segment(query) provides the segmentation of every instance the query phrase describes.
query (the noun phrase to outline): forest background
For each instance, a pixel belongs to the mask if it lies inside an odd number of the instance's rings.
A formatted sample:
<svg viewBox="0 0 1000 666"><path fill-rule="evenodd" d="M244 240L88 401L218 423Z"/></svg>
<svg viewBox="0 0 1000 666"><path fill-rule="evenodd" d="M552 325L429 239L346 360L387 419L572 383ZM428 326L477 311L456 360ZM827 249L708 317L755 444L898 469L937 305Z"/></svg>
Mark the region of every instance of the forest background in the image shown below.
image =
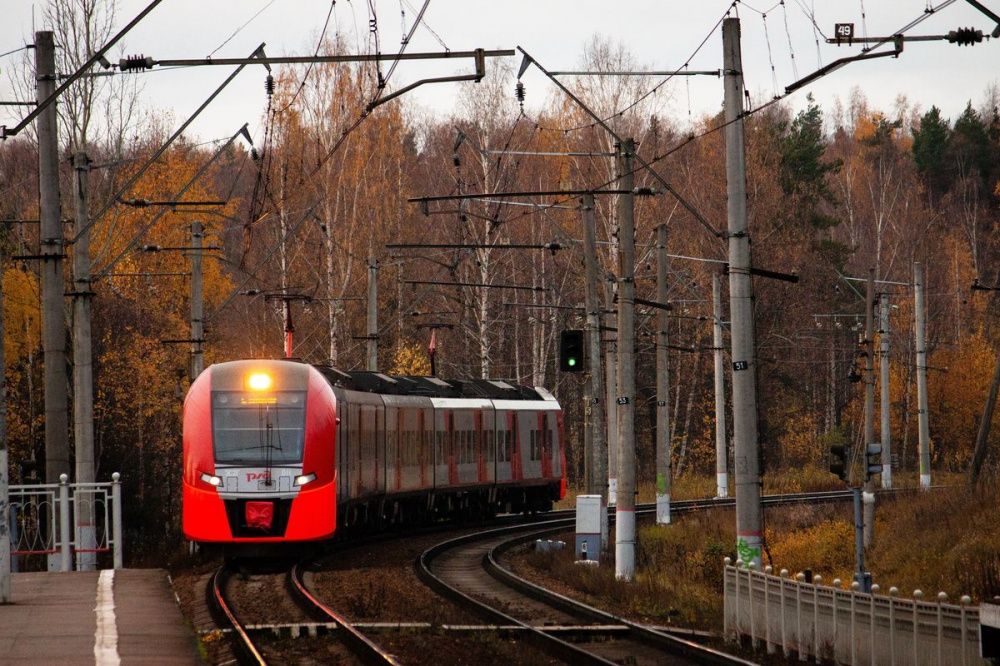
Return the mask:
<svg viewBox="0 0 1000 666"><path fill-rule="evenodd" d="M145 235L153 210L116 205L94 229L91 251L94 268L95 437L100 481L120 470L126 488L126 534L130 558L152 557L179 545L180 414L190 366L189 348L162 342L189 338L189 257L182 253L144 253L138 245L188 246L192 220L204 222L211 251L205 261L206 361L282 356L283 304L264 296L284 291L309 297L293 304L296 358L351 370L364 368L366 288L370 256L379 263L379 367L390 374L428 373L427 346L434 330L438 376L504 378L553 390L565 409L570 483L582 480L584 374L559 373L556 366L559 331L584 326L580 202L572 197L521 199L518 206L495 199L416 206L409 196L597 187L614 179L613 139L565 97L552 97L538 116L526 115L515 96L514 64L497 60L480 83L463 84L456 110L449 118L422 115L403 98L367 112L380 76L375 66L321 65L276 71L274 96L262 94L267 130L252 149L240 140L229 146L183 198L227 201L223 208L168 210ZM800 276L798 284L755 280L761 451L767 476L802 467L825 467L829 444L861 442L863 386L847 378L859 366L864 285L844 278L875 270L877 279L908 284L915 260L925 265L928 299L928 350L932 468L944 471L966 471L1000 338L992 292L971 291L972 282L1000 285L1000 91L991 86L953 119L900 97L892 108L872 108L857 88L830 109L812 103L796 114L785 104L753 99L746 122L747 186L754 265ZM654 86L647 78L623 77L578 78L568 84L621 135L636 138L639 152L716 228L726 227L725 165L721 115L679 118L662 110L681 85ZM71 153L85 149L96 166L90 177L91 212L101 208L173 131L177 121L140 106L141 78L84 79L60 104L63 218L73 212ZM674 476L709 474L714 470L714 399L712 390L711 281L720 264L674 259L669 267L671 319L670 404ZM37 224L4 224L2 230L5 348L11 478L17 484L45 466L38 265L9 257L38 254ZM668 224L670 254L724 261L727 248L668 193L636 200L637 296L655 300L655 226ZM918 461L912 289L891 285L891 417L896 470L912 473ZM38 219L37 150L30 134L0 146L0 219ZM652 482L655 424L654 310L638 307L637 429L640 481ZM219 146L181 139L132 187L127 197L170 201ZM638 68L627 48L595 36L581 56L580 68L618 71ZM59 71L71 71L86 59L87 41L70 39L78 24L58 18L70 2L49 4L59 43ZM597 198L599 255L605 277L617 269L615 196ZM472 249L386 250L386 243L471 243ZM86 37L98 43L113 23L96 10ZM481 283L495 288L410 285L405 280ZM559 244L561 250L501 250L508 243ZM328 35L322 50L350 51L340 35ZM985 477L997 477L996 433ZM636 172L636 185L658 187L647 172ZM577 156L515 154L511 152L573 153Z"/></svg>

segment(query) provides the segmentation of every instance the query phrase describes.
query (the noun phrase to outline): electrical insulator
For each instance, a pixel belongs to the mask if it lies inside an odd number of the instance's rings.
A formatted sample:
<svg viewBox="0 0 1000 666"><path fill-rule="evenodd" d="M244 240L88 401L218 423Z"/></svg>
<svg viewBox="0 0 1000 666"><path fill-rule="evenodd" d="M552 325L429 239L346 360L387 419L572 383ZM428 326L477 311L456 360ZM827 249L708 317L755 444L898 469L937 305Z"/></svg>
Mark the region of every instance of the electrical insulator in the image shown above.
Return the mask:
<svg viewBox="0 0 1000 666"><path fill-rule="evenodd" d="M270 74L268 74L265 81L265 87L266 93L269 97L273 95L275 90L275 84L273 76Z"/></svg>
<svg viewBox="0 0 1000 666"><path fill-rule="evenodd" d="M956 43L961 46L970 45L983 42L983 31L971 28L961 28L951 31L947 35L947 40L951 43Z"/></svg>
<svg viewBox="0 0 1000 666"><path fill-rule="evenodd" d="M251 154L251 159L255 162L259 160L259 154L256 148L255 147L251 147L250 156Z"/></svg>
<svg viewBox="0 0 1000 666"><path fill-rule="evenodd" d="M119 67L120 71L130 71L134 70L138 71L150 69L153 67L154 63L152 57L147 57L140 54L127 57L119 61Z"/></svg>
<svg viewBox="0 0 1000 666"><path fill-rule="evenodd" d="M522 82L518 81L515 88L515 95L518 102L523 103L525 99L525 88Z"/></svg>

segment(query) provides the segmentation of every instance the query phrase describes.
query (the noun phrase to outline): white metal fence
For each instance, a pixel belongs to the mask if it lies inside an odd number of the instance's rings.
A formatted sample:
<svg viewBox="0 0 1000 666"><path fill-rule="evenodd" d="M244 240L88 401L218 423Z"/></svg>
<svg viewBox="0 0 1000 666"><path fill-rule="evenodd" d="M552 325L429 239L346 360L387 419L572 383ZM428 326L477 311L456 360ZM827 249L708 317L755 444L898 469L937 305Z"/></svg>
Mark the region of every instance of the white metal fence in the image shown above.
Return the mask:
<svg viewBox="0 0 1000 666"><path fill-rule="evenodd" d="M963 597L959 605L949 604L944 593L934 602L898 598L894 587L889 595L880 594L877 586L873 586L874 593L868 594L853 589L840 589L836 578L833 586L823 585L819 575L809 584L801 573L791 579L784 568L779 575L772 574L770 566L761 572L730 564L727 557L724 574L724 620L726 636L730 638L749 637L755 647L763 643L769 653L781 650L786 655L797 654L800 660L826 660L846 664L941 666L987 664L979 655L979 607L970 606L968 597Z"/></svg>
<svg viewBox="0 0 1000 666"><path fill-rule="evenodd" d="M117 472L112 475L112 482L94 483L68 483L67 475L62 475L60 484L10 485L9 490L9 512L7 517L9 529L13 570L18 570L23 560L31 556L47 556L50 569L68 571L73 570L73 555L76 555L78 569L93 569L98 553L111 552L114 569L122 568L122 517L120 476Z"/></svg>

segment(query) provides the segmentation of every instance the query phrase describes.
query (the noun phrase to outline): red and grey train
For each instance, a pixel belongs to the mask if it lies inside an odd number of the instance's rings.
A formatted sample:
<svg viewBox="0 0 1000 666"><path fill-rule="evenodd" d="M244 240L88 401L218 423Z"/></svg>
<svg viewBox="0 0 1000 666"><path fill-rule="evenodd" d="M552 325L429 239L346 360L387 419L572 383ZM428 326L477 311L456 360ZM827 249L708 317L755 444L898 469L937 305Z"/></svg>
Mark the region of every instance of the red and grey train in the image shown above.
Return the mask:
<svg viewBox="0 0 1000 666"><path fill-rule="evenodd" d="M183 406L183 532L190 541L249 550L271 544L320 541L332 538L338 529L389 522L427 521L458 515L490 515L500 512L545 511L565 495L565 457L561 406L548 391L495 380L444 381L435 377L398 377L370 372L343 372L333 368L283 360L241 360L212 365L193 382Z"/></svg>

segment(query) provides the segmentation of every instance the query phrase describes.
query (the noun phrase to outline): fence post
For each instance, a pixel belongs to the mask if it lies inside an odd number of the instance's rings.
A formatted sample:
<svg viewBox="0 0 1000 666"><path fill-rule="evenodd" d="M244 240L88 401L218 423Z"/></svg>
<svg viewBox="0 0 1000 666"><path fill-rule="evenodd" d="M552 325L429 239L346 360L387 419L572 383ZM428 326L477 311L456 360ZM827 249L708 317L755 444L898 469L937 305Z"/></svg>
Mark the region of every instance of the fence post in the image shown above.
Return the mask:
<svg viewBox="0 0 1000 666"><path fill-rule="evenodd" d="M770 608L769 593L770 576L773 574L773 566L767 565L764 570L765 576L764 580L765 634L765 647L767 654L774 654L775 650L771 637Z"/></svg>
<svg viewBox="0 0 1000 666"><path fill-rule="evenodd" d="M895 639L894 641L895 631L894 615L895 609L895 597L898 593L898 588L892 585L889 590L889 640L890 666L895 666L896 661L895 656Z"/></svg>
<svg viewBox="0 0 1000 666"><path fill-rule="evenodd" d="M879 584L872 584L870 594L869 592L870 602L870 661L871 666L875 666L876 662L876 642L875 638L876 620L875 616L876 608L876 595L880 590Z"/></svg>
<svg viewBox="0 0 1000 666"><path fill-rule="evenodd" d="M66 572L71 571L71 550L70 515L68 475L64 473L59 475L59 515L60 533L62 537L62 541L60 545L61 557L61 571Z"/></svg>
<svg viewBox="0 0 1000 666"><path fill-rule="evenodd" d="M962 660L962 665L964 666L967 662L966 627L966 608L971 602L971 597L968 595L962 595L960 598L960 627L961 625L960 637Z"/></svg>
<svg viewBox="0 0 1000 666"><path fill-rule="evenodd" d="M922 590L916 589L913 593L914 600L913 607L913 662L915 665L919 664L919 649L918 645L919 641L919 603L923 596Z"/></svg>
<svg viewBox="0 0 1000 666"><path fill-rule="evenodd" d="M796 612L797 648L799 661L806 661L806 654L803 648L802 616L801 601L801 592L802 584L805 580L805 574L800 572L796 574Z"/></svg>
<svg viewBox="0 0 1000 666"><path fill-rule="evenodd" d="M831 656L833 661L837 661L838 649L837 641L839 633L838 611L839 605L838 598L839 592L842 582L840 578L834 578L832 582L833 589L832 592L832 604L831 609L833 617L832 655Z"/></svg>
<svg viewBox="0 0 1000 666"><path fill-rule="evenodd" d="M815 650L815 661L819 664L821 657L819 631L819 615L818 611L819 601L819 589L823 580L822 576L817 574L813 579L813 639Z"/></svg>
<svg viewBox="0 0 1000 666"><path fill-rule="evenodd" d="M942 604L946 602L949 596L943 591L940 591L937 596L938 605L937 606L937 660L938 666L943 665L943 611Z"/></svg>
<svg viewBox="0 0 1000 666"><path fill-rule="evenodd" d="M850 595L850 617L851 665L857 664L857 652L856 613L856 600L857 592L860 587L859 581L855 580L850 585L851 590Z"/></svg>
<svg viewBox="0 0 1000 666"><path fill-rule="evenodd" d="M116 472L112 474L112 492L113 512L112 516L114 545L113 552L113 565L116 570L123 568L122 520L121 493L120 474Z"/></svg>
<svg viewBox="0 0 1000 666"><path fill-rule="evenodd" d="M732 604L730 601L730 596L727 592L728 588L729 566L732 560L727 556L723 559L724 567L723 571L724 575L724 593L723 597L724 603L724 635L727 640L731 640L731 632L730 615L732 608Z"/></svg>
<svg viewBox="0 0 1000 666"><path fill-rule="evenodd" d="M740 580L739 571L742 566L742 559L738 558L735 562L735 612L734 617L737 643L741 643L741 637L742 639L740 618L741 614L740 595Z"/></svg>
<svg viewBox="0 0 1000 666"><path fill-rule="evenodd" d="M751 642L752 648L756 651L758 643L754 605L753 583L755 563L753 559L746 563L748 582L748 596L750 619Z"/></svg>
<svg viewBox="0 0 1000 666"><path fill-rule="evenodd" d="M785 657L789 657L789 652L787 644L785 610L785 578L789 573L787 569L783 568L779 571L780 609L780 620L781 636L782 652Z"/></svg>

